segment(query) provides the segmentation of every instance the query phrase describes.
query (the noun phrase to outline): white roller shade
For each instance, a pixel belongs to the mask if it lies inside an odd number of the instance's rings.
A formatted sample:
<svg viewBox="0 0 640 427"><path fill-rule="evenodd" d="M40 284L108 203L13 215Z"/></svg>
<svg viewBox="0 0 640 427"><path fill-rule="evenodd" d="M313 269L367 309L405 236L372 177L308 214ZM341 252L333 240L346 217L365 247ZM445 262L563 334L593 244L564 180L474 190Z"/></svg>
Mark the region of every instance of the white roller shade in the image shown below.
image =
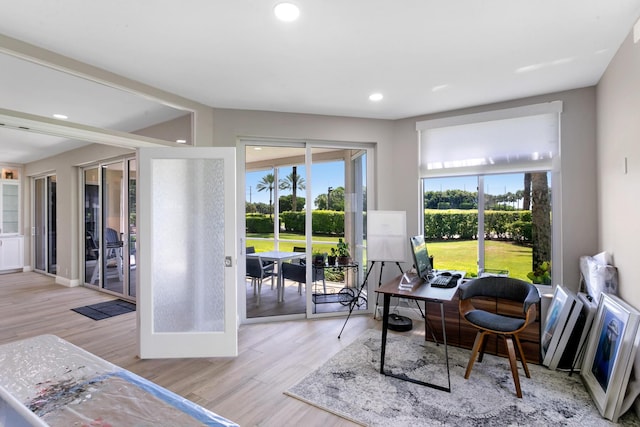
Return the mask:
<svg viewBox="0 0 640 427"><path fill-rule="evenodd" d="M420 171L422 177L457 174L520 171L524 169L551 169L552 159L559 154L559 114L562 109L562 103L558 101L550 103L455 117L418 122L415 128L419 131Z"/></svg>

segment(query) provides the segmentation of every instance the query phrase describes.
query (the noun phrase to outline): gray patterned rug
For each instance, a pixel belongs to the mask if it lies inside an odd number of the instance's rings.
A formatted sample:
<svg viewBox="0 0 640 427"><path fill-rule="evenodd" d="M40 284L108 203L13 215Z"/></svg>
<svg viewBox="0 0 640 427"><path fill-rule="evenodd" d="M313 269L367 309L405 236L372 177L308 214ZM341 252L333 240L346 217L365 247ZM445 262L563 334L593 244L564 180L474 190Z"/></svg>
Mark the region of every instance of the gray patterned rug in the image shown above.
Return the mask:
<svg viewBox="0 0 640 427"><path fill-rule="evenodd" d="M526 378L520 365L520 379L524 399L517 399L507 359L485 354L483 362L475 364L469 380L463 378L471 351L449 346L449 353L452 391L449 393L379 374L381 331L370 330L290 389L285 394L361 424L371 426L439 426L444 425L467 426L578 426L582 427L615 425L638 426L640 422L633 410L621 417L617 425L602 418L577 373L569 377L567 372L553 371L539 365L529 364L532 379ZM390 333L388 337L385 370L445 386L447 382L444 347L423 341L423 337Z"/></svg>

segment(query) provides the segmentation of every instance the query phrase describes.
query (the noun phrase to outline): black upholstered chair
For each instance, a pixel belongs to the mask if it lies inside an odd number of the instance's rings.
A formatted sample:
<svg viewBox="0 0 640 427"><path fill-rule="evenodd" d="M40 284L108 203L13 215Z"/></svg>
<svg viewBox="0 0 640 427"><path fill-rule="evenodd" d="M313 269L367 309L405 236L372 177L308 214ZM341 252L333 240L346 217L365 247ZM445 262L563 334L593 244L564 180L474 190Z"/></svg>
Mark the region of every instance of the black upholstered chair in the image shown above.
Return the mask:
<svg viewBox="0 0 640 427"><path fill-rule="evenodd" d="M301 294L302 288L302 284L306 284L306 265L292 262L286 262L282 264L282 278L291 280L299 283L298 290L299 294ZM320 267L312 266L312 281L315 282L322 279L324 292L326 294L326 284L324 272L324 268Z"/></svg>
<svg viewBox="0 0 640 427"><path fill-rule="evenodd" d="M246 257L246 276L251 278L251 283L253 287L254 295L257 294L257 305L260 305L262 283L265 277L271 277L271 286L273 290L274 274L274 264L272 263L264 264L260 257Z"/></svg>
<svg viewBox="0 0 640 427"><path fill-rule="evenodd" d="M460 314L470 323L478 329L475 341L465 374L465 379L469 378L472 368L477 356L480 363L482 359L487 335L494 334L503 338L505 342L517 396L522 399L522 393L519 379L517 363L517 354L520 358L526 377L530 378L529 372L518 334L536 319L536 305L540 300L540 295L538 289L530 283L518 279L505 277L485 277L472 280L460 286L460 301L459 306ZM522 317L512 317L476 309L472 302L472 297L489 297L515 301L523 304Z"/></svg>

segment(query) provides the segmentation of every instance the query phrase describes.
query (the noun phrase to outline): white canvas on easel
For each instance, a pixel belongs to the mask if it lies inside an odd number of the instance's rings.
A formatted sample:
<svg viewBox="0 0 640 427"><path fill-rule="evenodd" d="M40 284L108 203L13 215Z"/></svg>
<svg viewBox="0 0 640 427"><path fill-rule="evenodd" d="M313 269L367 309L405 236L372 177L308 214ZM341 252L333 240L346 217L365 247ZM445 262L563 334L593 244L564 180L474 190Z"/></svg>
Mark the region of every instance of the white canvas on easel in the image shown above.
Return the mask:
<svg viewBox="0 0 640 427"><path fill-rule="evenodd" d="M367 211L367 261L407 262L407 251L408 243L406 229L406 211Z"/></svg>

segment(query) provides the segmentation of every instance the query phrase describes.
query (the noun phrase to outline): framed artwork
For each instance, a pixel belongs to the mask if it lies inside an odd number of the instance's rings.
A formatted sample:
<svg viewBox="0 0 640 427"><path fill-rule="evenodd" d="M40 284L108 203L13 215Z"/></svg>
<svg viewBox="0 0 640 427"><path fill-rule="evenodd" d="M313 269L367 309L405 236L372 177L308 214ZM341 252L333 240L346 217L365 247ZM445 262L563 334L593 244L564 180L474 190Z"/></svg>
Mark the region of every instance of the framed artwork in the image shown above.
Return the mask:
<svg viewBox="0 0 640 427"><path fill-rule="evenodd" d="M581 373L584 382L601 414L606 418L616 422L621 413L625 393L640 337L638 333L638 326L640 322L640 312L617 297L602 292L589 337L587 348L583 361Z"/></svg>
<svg viewBox="0 0 640 427"><path fill-rule="evenodd" d="M558 285L555 289L551 303L549 307L541 340L541 349L543 364L549 366L561 336L574 302L574 297L566 290L562 286Z"/></svg>
<svg viewBox="0 0 640 427"><path fill-rule="evenodd" d="M576 353L571 367L576 367L580 370L586 349L587 341L594 317L597 310L598 302L585 293L578 293L578 297L583 303L582 314L584 318L584 324L580 338L577 344Z"/></svg>
<svg viewBox="0 0 640 427"><path fill-rule="evenodd" d="M575 352L571 344L579 338L579 334L582 330L583 322L579 322L582 313L583 303L576 295L570 293L571 304L569 301L566 305L573 304L565 324L560 335L559 340L549 364L549 369L557 369L560 365L561 360L566 359L565 352L571 353L570 357L571 361Z"/></svg>

